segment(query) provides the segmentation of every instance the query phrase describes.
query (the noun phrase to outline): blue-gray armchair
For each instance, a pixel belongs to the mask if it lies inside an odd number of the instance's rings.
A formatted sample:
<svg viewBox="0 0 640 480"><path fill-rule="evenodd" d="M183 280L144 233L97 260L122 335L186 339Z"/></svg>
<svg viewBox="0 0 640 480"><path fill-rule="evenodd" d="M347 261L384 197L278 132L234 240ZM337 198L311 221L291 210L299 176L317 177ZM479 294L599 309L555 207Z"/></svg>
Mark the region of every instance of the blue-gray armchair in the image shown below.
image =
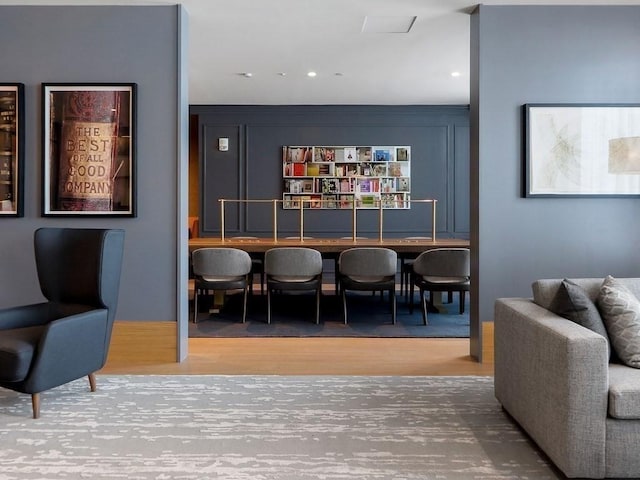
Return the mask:
<svg viewBox="0 0 640 480"><path fill-rule="evenodd" d="M91 391L95 391L95 372L102 368L106 361L117 304L124 242L124 230L115 229L40 228L34 234L35 259L40 287L46 301L36 304L0 309L0 386L32 396L33 417L38 419L40 412L40 393L85 376L89 377Z"/></svg>

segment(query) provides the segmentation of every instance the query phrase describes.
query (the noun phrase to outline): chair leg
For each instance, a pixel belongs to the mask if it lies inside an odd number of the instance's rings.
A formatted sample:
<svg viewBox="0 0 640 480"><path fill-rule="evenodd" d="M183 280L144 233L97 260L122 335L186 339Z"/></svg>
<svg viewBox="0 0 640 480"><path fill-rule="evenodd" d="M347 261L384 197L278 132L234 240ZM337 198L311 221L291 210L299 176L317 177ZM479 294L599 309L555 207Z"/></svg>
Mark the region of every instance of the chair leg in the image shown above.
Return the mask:
<svg viewBox="0 0 640 480"><path fill-rule="evenodd" d="M264 271L261 271L260 274L260 288L261 296L265 295L264 294Z"/></svg>
<svg viewBox="0 0 640 480"><path fill-rule="evenodd" d="M452 303L453 301L453 293L454 292L450 291L448 293L447 303Z"/></svg>
<svg viewBox="0 0 640 480"><path fill-rule="evenodd" d="M412 314L413 314L413 310L414 292L414 284L413 279L412 277L410 286L409 303L409 313Z"/></svg>
<svg viewBox="0 0 640 480"><path fill-rule="evenodd" d="M461 315L464 314L465 308L465 291L463 290L462 289L459 293L459 301L460 303L459 308L459 312Z"/></svg>
<svg viewBox="0 0 640 480"><path fill-rule="evenodd" d="M392 321L393 325L396 325L396 304L395 285L394 288L389 290L389 294L391 302L392 312Z"/></svg>
<svg viewBox="0 0 640 480"><path fill-rule="evenodd" d="M243 310L242 323L246 323L247 300L248 295L249 285L245 285L244 289L243 300Z"/></svg>
<svg viewBox="0 0 640 480"><path fill-rule="evenodd" d="M424 325L428 325L427 316L427 306L425 296L425 291L422 289L420 289L420 296L422 311L423 323Z"/></svg>
<svg viewBox="0 0 640 480"><path fill-rule="evenodd" d="M194 316L193 320L194 324L197 323L198 309L198 289L196 286L194 289Z"/></svg>
<svg viewBox="0 0 640 480"><path fill-rule="evenodd" d="M32 399L32 403L33 417L34 419L38 419L40 416L40 393L34 393L31 395Z"/></svg>
<svg viewBox="0 0 640 480"><path fill-rule="evenodd" d="M346 293L344 287L341 287L341 291L343 307L343 317L344 323L346 326L347 322L347 312Z"/></svg>
<svg viewBox="0 0 640 480"><path fill-rule="evenodd" d="M90 386L90 390L91 392L95 392L96 390L96 380L95 373L90 373L88 376L88 378Z"/></svg>
<svg viewBox="0 0 640 480"><path fill-rule="evenodd" d="M316 324L319 324L320 313L320 309L321 289L321 283L320 285L317 289L316 298Z"/></svg>
<svg viewBox="0 0 640 480"><path fill-rule="evenodd" d="M271 322L271 290L272 290L268 285L267 288L267 323L270 324Z"/></svg>

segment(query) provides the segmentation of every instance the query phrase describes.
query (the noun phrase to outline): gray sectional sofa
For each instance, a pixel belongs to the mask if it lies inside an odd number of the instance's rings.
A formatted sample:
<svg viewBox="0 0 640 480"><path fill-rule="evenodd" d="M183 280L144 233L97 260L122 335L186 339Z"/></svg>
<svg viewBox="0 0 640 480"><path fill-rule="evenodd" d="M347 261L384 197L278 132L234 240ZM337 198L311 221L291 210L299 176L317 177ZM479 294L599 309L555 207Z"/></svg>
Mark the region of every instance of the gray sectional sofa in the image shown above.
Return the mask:
<svg viewBox="0 0 640 480"><path fill-rule="evenodd" d="M567 477L602 478L640 478L640 369L630 367L619 361L610 358L608 338L553 312L563 284L561 279L536 281L533 285L533 298L502 298L495 302L495 395L504 408L519 424ZM590 278L571 281L583 289L594 304L598 304L603 278ZM636 296L640 298L640 279L616 279Z"/></svg>

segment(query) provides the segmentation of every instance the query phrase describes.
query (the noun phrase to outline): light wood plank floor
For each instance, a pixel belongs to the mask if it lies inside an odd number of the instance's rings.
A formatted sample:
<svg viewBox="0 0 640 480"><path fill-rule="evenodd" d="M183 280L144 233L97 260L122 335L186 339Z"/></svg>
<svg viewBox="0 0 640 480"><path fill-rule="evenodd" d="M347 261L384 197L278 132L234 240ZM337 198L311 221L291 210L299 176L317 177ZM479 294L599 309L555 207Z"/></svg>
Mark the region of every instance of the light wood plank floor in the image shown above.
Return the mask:
<svg viewBox="0 0 640 480"><path fill-rule="evenodd" d="M181 363L152 364L124 358L111 363L100 372L104 374L213 374L236 375L391 375L395 376L462 375L493 375L493 363L478 363L469 356L469 339L397 338L193 338L189 340L189 357Z"/></svg>

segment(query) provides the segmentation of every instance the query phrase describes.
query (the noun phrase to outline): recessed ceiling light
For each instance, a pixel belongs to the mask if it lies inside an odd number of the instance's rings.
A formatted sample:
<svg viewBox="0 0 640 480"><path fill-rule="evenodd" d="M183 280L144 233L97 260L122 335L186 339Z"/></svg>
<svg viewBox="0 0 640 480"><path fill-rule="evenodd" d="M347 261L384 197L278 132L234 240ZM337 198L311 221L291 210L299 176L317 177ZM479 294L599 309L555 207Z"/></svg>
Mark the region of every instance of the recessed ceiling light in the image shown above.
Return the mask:
<svg viewBox="0 0 640 480"><path fill-rule="evenodd" d="M243 76L247 78L253 77L251 76L254 75L250 72L244 72L239 74L239 75Z"/></svg>
<svg viewBox="0 0 640 480"><path fill-rule="evenodd" d="M333 75L338 76L343 76L344 74L340 72L337 72Z"/></svg>
<svg viewBox="0 0 640 480"><path fill-rule="evenodd" d="M461 73L457 71L453 71L455 72L451 72L451 76L453 77L457 77L461 76Z"/></svg>
<svg viewBox="0 0 640 480"><path fill-rule="evenodd" d="M285 72L279 72L278 75L283 77L287 75L287 73Z"/></svg>
<svg viewBox="0 0 640 480"><path fill-rule="evenodd" d="M307 76L312 77L316 77L317 73L313 71L309 71L307 74Z"/></svg>

